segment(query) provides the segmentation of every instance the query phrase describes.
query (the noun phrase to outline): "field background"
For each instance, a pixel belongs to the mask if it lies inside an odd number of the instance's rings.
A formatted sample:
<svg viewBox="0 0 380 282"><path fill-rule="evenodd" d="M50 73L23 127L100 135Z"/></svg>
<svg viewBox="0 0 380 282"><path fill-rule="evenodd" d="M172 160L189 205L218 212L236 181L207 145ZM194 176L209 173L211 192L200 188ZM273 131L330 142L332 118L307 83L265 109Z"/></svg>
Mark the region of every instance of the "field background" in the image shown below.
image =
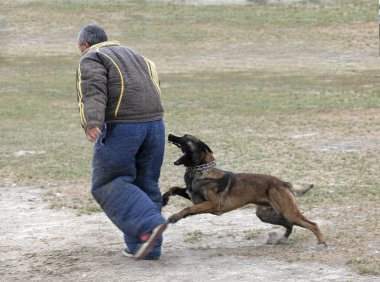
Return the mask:
<svg viewBox="0 0 380 282"><path fill-rule="evenodd" d="M110 38L135 49L155 62L160 76L167 132L179 135L189 133L201 137L213 150L219 167L234 171L272 174L292 183L315 183L316 189L298 202L310 218L319 218L331 248L329 252L305 252L301 241L312 240L307 232L297 231L292 244L282 247L283 253L256 248L255 255L268 255L291 261L316 261L333 265L348 265L361 274L380 275L380 78L377 2L365 0L344 0L266 1L247 1L249 5L185 5L183 0L171 5L163 1L62 1L5 0L0 3L0 139L0 187L14 189L21 186L43 187L46 201L54 208L71 207L81 214L99 210L89 194L92 148L80 128L75 89L75 69L80 56L76 41L78 29L88 23L96 23L104 27ZM177 148L167 145L160 186L164 192L171 185L182 185L183 168L174 167L173 162L179 155ZM173 204L182 206L186 203L176 199Z"/></svg>

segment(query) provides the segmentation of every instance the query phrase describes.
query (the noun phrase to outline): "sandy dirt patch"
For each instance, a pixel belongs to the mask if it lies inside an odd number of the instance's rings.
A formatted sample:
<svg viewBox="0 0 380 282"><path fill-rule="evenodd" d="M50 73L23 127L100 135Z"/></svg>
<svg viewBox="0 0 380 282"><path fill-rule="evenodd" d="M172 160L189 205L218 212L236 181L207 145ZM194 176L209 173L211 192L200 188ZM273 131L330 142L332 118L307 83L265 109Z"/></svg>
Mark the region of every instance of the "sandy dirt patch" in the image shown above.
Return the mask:
<svg viewBox="0 0 380 282"><path fill-rule="evenodd" d="M0 201L2 208L0 219L2 223L0 231L2 239L0 243L0 275L2 281L164 281L312 281L375 281L376 277L358 275L347 267L310 262L290 262L256 254L248 250L256 246L272 249L280 246L264 245L269 232L282 230L260 222L255 216L252 208L240 209L221 216L205 215L189 218L169 227L165 234L165 242L162 258L157 261L136 261L122 256L121 250L123 246L121 233L110 223L103 213L79 216L71 209L51 210L43 199L44 189L26 187L0 188ZM308 251L313 250L317 253L329 251L315 249L314 239L310 233ZM166 216L174 212L179 207L169 206L163 211ZM323 222L317 221L323 229Z"/></svg>

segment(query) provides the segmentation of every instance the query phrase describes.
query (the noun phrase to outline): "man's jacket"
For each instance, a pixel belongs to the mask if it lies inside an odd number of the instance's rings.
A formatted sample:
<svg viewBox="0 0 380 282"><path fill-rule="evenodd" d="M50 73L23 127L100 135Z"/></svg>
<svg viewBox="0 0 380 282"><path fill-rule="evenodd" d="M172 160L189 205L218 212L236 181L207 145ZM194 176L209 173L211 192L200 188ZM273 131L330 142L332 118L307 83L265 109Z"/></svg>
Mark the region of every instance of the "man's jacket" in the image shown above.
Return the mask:
<svg viewBox="0 0 380 282"><path fill-rule="evenodd" d="M115 41L107 41L92 46L84 52L77 68L77 89L78 101L81 123L84 129L96 127L101 127L103 123L120 123L153 121L162 119L163 115L163 109L160 98L160 89L158 77L154 63L131 49L121 45Z"/></svg>

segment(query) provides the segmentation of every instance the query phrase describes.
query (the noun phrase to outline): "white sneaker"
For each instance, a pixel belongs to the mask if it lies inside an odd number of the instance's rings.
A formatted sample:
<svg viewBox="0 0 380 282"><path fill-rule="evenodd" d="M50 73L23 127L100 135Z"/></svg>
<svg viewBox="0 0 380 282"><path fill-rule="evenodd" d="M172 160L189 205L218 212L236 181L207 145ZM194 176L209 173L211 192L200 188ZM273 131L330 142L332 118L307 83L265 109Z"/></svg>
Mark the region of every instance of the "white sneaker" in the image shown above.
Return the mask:
<svg viewBox="0 0 380 282"><path fill-rule="evenodd" d="M133 255L129 249L128 248L127 246L126 249L125 247L122 251L122 253L125 257L129 257L132 258L133 256Z"/></svg>

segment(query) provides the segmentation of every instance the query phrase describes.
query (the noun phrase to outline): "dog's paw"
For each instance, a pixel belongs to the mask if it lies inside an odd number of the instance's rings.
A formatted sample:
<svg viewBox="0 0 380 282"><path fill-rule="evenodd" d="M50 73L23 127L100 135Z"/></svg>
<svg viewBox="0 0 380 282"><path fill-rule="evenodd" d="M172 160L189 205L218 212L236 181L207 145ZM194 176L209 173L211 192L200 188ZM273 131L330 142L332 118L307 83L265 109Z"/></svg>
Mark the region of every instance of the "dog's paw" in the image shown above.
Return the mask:
<svg viewBox="0 0 380 282"><path fill-rule="evenodd" d="M167 205L169 201L170 196L170 192L167 192L163 194L162 199L162 205L163 207Z"/></svg>
<svg viewBox="0 0 380 282"><path fill-rule="evenodd" d="M177 214L173 214L173 215L169 217L167 221L170 223L175 223L179 220L180 220L181 217Z"/></svg>
<svg viewBox="0 0 380 282"><path fill-rule="evenodd" d="M326 250L328 249L328 245L325 243L320 243L322 244L318 244L312 247L313 250L317 251L321 251Z"/></svg>

